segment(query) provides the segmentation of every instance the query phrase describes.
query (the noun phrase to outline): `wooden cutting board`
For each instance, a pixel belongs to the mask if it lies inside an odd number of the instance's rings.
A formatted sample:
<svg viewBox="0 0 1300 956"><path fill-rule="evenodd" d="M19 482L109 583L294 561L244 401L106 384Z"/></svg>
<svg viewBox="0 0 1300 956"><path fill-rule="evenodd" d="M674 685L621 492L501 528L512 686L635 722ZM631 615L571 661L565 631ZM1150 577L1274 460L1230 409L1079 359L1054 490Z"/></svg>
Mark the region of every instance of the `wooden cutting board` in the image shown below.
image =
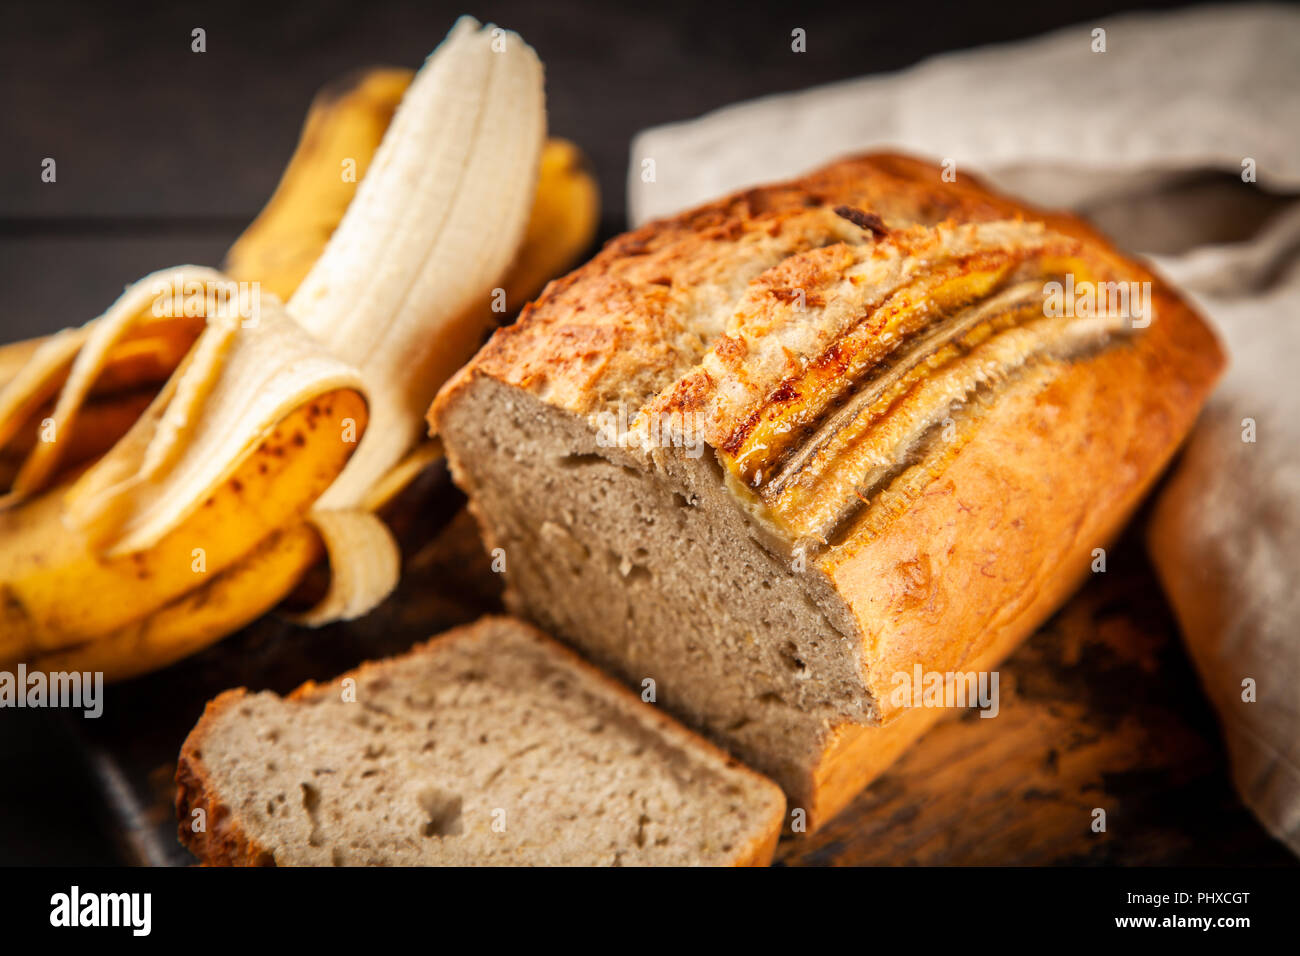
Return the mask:
<svg viewBox="0 0 1300 956"><path fill-rule="evenodd" d="M783 838L777 860L788 865L1006 864L1295 864L1295 858L1261 829L1231 791L1220 737L1139 542L1131 536L1109 551L1107 573L1097 575L1000 669L1000 714L991 720L963 710L938 725L844 812L815 835ZM420 639L499 608L500 578L491 572L472 523L440 467L422 477L401 530L407 562L399 593L365 619L312 632L269 617L177 666L109 689L103 717L70 723L102 792L125 860L140 864L185 865L195 862L176 840L172 779L176 752L209 698L232 685L286 692L308 679L328 679L364 660L399 652ZM1093 831L1095 810L1105 810L1106 830Z"/></svg>

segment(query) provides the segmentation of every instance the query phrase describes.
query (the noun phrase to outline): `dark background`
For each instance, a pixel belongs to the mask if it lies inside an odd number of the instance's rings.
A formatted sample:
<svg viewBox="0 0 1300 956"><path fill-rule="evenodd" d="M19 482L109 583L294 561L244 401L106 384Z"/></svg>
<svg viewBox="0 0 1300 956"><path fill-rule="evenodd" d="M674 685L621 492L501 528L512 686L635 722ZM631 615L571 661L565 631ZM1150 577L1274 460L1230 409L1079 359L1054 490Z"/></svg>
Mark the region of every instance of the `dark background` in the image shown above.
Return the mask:
<svg viewBox="0 0 1300 956"><path fill-rule="evenodd" d="M561 0L480 3L384 2L69 3L55 1L3 7L0 17L0 341L19 339L82 323L102 311L129 281L160 267L186 262L213 265L269 196L291 153L310 97L326 82L357 67L386 64L416 67L462 11L519 31L546 63L550 131L578 142L591 158L602 186L604 237L622 229L628 142L643 127L692 117L735 101L908 66L934 53L1027 37L1073 23L1093 25L1129 5L1106 2L750 4L673 2L601 4ZM95 811L101 795L70 751L59 721L46 712L0 711L0 863L112 863L117 859ZM57 159L58 183L41 183L41 160ZM790 30L807 30L807 53L790 52ZM190 52L192 28L207 30L207 53ZM1140 7L1154 9L1187 5L1155 2Z"/></svg>
<svg viewBox="0 0 1300 956"><path fill-rule="evenodd" d="M269 196L293 149L307 105L321 85L355 68L381 64L417 66L463 11L517 30L536 48L546 66L550 128L585 148L600 176L607 234L622 228L628 141L642 127L688 118L739 100L907 66L933 53L1026 37L1075 22L1092 23L1126 5L1106 2L735 4L658 0L648 3L583 3L576 0L465 3L326 0L289 4L243 0L220 3L72 3L49 1L5 8L0 35L0 243L4 297L0 340L19 339L85 321L101 312L129 282L155 269L185 262L213 265ZM807 53L792 53L789 34L796 25L807 30ZM58 182L45 184L39 176L45 156L57 160ZM207 30L207 53L191 53L192 28Z"/></svg>

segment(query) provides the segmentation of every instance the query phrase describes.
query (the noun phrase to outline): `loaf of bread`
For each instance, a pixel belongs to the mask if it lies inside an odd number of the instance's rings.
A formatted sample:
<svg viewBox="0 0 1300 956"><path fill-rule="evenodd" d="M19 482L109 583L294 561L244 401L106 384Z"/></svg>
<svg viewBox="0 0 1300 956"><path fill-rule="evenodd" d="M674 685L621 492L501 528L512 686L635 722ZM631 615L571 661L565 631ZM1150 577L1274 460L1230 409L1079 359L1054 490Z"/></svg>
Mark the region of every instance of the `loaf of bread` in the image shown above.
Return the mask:
<svg viewBox="0 0 1300 956"><path fill-rule="evenodd" d="M286 699L268 692L228 691L211 702L182 748L177 772L179 836L205 864L228 865L767 865L782 825L784 798L775 784L748 770L529 626L509 618L487 618L434 639L399 658L368 664L325 685L306 684Z"/></svg>
<svg viewBox="0 0 1300 956"><path fill-rule="evenodd" d="M585 266L555 282L443 389L429 414L490 547L506 567L509 605L631 684L653 680L660 700L682 719L779 783L813 827L838 810L938 715L895 693L901 676L991 668L1067 596L1164 466L1197 414L1224 361L1211 331L1164 283L1072 216L1041 212L996 195L966 175L948 183L940 166L879 153L844 160L791 183L752 189L618 237Z"/></svg>

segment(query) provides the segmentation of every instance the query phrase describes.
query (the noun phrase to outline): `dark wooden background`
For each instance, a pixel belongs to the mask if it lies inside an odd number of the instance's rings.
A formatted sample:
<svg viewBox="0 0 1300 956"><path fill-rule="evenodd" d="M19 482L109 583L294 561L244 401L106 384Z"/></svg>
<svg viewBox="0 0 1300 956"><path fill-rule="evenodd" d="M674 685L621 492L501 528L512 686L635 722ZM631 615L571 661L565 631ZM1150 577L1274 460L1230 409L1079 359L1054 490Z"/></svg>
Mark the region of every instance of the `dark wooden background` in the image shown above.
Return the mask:
<svg viewBox="0 0 1300 956"><path fill-rule="evenodd" d="M591 157L604 193L603 237L623 228L627 144L637 130L752 97L906 66L934 53L1024 37L1072 23L1092 24L1125 3L871 4L580 3L575 0L462 4L378 2L75 3L51 1L5 6L0 24L0 342L40 334L96 316L131 279L180 261L214 265L268 196L291 152L309 99L322 84L357 67L382 64L417 65L462 11L519 30L546 62L551 130L579 142ZM954 719L938 729L837 821L812 840L784 844L780 855L791 863L945 862L1284 863L1292 858L1260 829L1231 793L1215 726L1136 540L1128 540L1112 557L1111 574L1093 582L1007 666L1003 720ZM313 635L267 622L180 667L112 690L106 717L92 728L43 711L0 711L0 864L185 860L170 841L166 811L167 763L209 692L240 682L287 689L304 676L325 677L493 603L485 578L460 581L462 537L413 553L413 580L454 585L452 591L415 587L363 627ZM1086 829L1091 806L1111 807L1112 828L1100 837ZM807 30L807 54L789 52L790 29ZM192 28L207 30L207 53L190 52ZM56 184L39 179L44 157L58 161Z"/></svg>

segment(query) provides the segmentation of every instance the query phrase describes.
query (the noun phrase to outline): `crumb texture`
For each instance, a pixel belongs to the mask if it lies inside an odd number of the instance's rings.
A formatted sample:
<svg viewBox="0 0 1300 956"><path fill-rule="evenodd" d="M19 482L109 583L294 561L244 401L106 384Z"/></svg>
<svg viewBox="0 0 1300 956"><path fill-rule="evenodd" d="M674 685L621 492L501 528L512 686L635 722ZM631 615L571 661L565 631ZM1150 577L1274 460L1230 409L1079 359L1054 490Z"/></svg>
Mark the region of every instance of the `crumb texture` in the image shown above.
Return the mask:
<svg viewBox="0 0 1300 956"><path fill-rule="evenodd" d="M486 525L492 545L507 554L508 602L549 632L577 639L585 655L636 690L653 680L656 695L690 726L721 743L740 760L800 793L828 725L869 722L874 701L863 692L855 628L824 580L795 572L757 539L753 527L735 507L711 456L659 458L664 473L598 445L586 424L487 379L463 399L454 434L458 458L473 465L464 470L476 511L492 518Z"/></svg>
<svg viewBox="0 0 1300 956"><path fill-rule="evenodd" d="M248 862L281 865L719 865L752 861L780 825L784 802L776 786L731 761L530 628L509 619L489 619L432 641L403 657L367 666L327 685L308 685L287 700L271 693L230 693L215 701L183 749L180 772L180 837L209 862ZM207 808L213 836L190 834L187 822L195 805Z"/></svg>

